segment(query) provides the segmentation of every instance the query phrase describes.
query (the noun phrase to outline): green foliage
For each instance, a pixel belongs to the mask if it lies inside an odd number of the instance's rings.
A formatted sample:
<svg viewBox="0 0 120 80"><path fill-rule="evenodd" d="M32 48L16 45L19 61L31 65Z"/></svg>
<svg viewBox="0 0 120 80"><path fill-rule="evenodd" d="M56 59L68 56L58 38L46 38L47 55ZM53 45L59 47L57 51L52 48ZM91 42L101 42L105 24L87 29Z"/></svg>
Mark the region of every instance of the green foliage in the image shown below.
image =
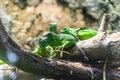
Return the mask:
<svg viewBox="0 0 120 80"><path fill-rule="evenodd" d="M77 30L76 33L77 37L81 40L85 40L91 38L97 34L98 32L95 30Z"/></svg>
<svg viewBox="0 0 120 80"><path fill-rule="evenodd" d="M84 29L86 30L81 30L80 28L76 29L71 29L73 28L65 27L67 28L63 28L61 31L61 33L66 34L73 35L73 36L77 38L75 39L83 40L88 39L94 36L98 33L96 30L90 30Z"/></svg>
<svg viewBox="0 0 120 80"><path fill-rule="evenodd" d="M60 32L64 34L68 34L73 35L75 30L72 28L67 27L63 28Z"/></svg>
<svg viewBox="0 0 120 80"><path fill-rule="evenodd" d="M39 47L34 50L34 52L38 54L43 56L44 57L54 57L55 55L54 49L55 50L61 50L61 49L69 47L73 45L77 42L75 38L71 35L65 34L58 34L51 32L49 32L45 35L40 37L39 40ZM53 54L49 51L53 51L54 53Z"/></svg>
<svg viewBox="0 0 120 80"><path fill-rule="evenodd" d="M52 58L56 57L59 58L61 53L64 51L61 51L65 48L67 48L73 45L79 40L83 40L88 39L96 35L97 33L97 31L93 30L87 30L75 29L67 27L62 29L60 33L58 35L57 32L57 24L53 23L55 24L50 24L49 27L49 32L44 35L40 37L39 38L39 45L36 49L35 47L35 50L32 52L35 53L44 57Z"/></svg>
<svg viewBox="0 0 120 80"><path fill-rule="evenodd" d="M5 64L1 59L0 61L0 65Z"/></svg>

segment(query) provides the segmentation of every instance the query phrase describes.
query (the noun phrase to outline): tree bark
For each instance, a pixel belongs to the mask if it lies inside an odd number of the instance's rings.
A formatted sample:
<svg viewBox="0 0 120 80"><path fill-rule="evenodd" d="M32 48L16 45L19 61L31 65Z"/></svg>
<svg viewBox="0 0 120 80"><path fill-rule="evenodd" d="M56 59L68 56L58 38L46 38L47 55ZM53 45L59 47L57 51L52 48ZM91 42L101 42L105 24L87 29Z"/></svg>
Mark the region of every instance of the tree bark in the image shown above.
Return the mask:
<svg viewBox="0 0 120 80"><path fill-rule="evenodd" d="M43 76L49 78L59 79L76 80L91 80L91 69L93 72L94 80L101 80L102 78L102 68L98 66L92 67L97 64L95 64L90 67L89 64L91 63L87 62L84 63L82 62L63 60L57 59L52 59L44 58L40 56L34 54L30 51L28 51L24 49L15 43L5 30L3 25L1 21L0 22L0 59L7 63L8 64L16 67L24 71L32 73ZM110 35L106 35L105 32L99 32L99 33L96 37L83 41L78 42L77 45L81 47L89 58L89 59L94 61L95 60L102 58L104 58L108 56L109 53L110 55L109 59L110 58L114 58L118 62L114 64L109 65L107 69L107 80L119 80L120 78L120 71L116 69L119 65L120 66L119 60L120 58L119 53L119 49L115 49L117 48L119 48L119 46L118 44L120 40L120 36L119 38L120 33L118 33ZM72 50L76 52L72 52L76 54L67 55L67 59L69 59L73 57L76 57L81 56L81 52L75 47L70 47L72 48L67 51L71 51ZM74 48L76 50L73 50ZM113 66L116 65L117 64L117 66ZM114 48L114 51L111 50L113 50ZM116 56L117 54L117 58ZM91 56L92 55L94 56Z"/></svg>
<svg viewBox="0 0 120 80"><path fill-rule="evenodd" d="M103 17L102 22L98 31L99 31L97 35L95 37L85 40L77 42L76 45L71 48L72 49L66 49L67 51L69 50L69 52L70 54L64 57L68 59L70 58L74 59L73 58L80 60L79 61L83 60L82 51L81 51L77 48L79 47L82 48L82 49L86 55L89 59L89 61L93 61L101 59L105 59L106 57L110 57L108 58L112 61L115 60L120 61L120 48L119 50L120 46L120 32L109 34L107 34L107 27L109 22L110 16L109 14L105 14ZM79 46L77 47L75 46Z"/></svg>

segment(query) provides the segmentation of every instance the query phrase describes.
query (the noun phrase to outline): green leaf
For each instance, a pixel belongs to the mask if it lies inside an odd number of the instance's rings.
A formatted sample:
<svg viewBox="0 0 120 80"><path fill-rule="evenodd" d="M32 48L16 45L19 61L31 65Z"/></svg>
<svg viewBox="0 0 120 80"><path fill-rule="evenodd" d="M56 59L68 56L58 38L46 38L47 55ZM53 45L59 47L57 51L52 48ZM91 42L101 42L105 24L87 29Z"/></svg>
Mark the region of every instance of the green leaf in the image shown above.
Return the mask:
<svg viewBox="0 0 120 80"><path fill-rule="evenodd" d="M98 32L95 30L78 30L76 33L77 37L81 40L83 40L91 38L97 34Z"/></svg>
<svg viewBox="0 0 120 80"><path fill-rule="evenodd" d="M1 59L0 61L0 65L5 64Z"/></svg>

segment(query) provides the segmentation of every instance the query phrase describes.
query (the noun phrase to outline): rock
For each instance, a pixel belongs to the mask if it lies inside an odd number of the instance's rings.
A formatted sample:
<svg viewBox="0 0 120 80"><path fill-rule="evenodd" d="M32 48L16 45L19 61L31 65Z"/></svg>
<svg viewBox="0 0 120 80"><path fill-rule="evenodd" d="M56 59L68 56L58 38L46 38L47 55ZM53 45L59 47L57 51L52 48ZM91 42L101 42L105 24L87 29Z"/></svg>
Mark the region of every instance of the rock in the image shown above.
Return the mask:
<svg viewBox="0 0 120 80"><path fill-rule="evenodd" d="M31 48L32 50L36 48L37 46L38 48L39 41L39 37L41 36L39 36L35 38L30 37L27 39L27 43Z"/></svg>
<svg viewBox="0 0 120 80"><path fill-rule="evenodd" d="M7 7L8 7L9 3L9 1L5 1L4 6Z"/></svg>
<svg viewBox="0 0 120 80"><path fill-rule="evenodd" d="M31 15L29 18L29 20L33 25L34 23L36 18L35 15Z"/></svg>
<svg viewBox="0 0 120 80"><path fill-rule="evenodd" d="M82 7L82 2L83 4L84 0L58 0L57 2L62 5L71 9L75 9L74 10L78 9Z"/></svg>
<svg viewBox="0 0 120 80"><path fill-rule="evenodd" d="M36 6L42 1L40 0L26 0L27 4L30 6Z"/></svg>
<svg viewBox="0 0 120 80"><path fill-rule="evenodd" d="M120 1L118 0L112 0L104 1L90 0L85 0L85 2L83 4L83 9L86 14L91 16L93 18L97 20L100 20L101 16L105 13L109 13L111 15L111 19L110 19L114 25L115 26L110 29L114 29L116 31L120 31Z"/></svg>
<svg viewBox="0 0 120 80"><path fill-rule="evenodd" d="M27 0L11 0L12 2L16 4L21 8L25 8L27 4L26 1ZM33 0L31 0L31 1L32 1Z"/></svg>
<svg viewBox="0 0 120 80"><path fill-rule="evenodd" d="M9 16L2 16L1 19L3 23L3 24L5 27L7 32L10 33L11 32L12 22L12 18Z"/></svg>
<svg viewBox="0 0 120 80"><path fill-rule="evenodd" d="M86 14L91 16L93 18L97 20L99 20L102 15L106 12L106 6L102 3L98 1L94 0L85 0L85 1L82 6L83 6L83 10Z"/></svg>
<svg viewBox="0 0 120 80"><path fill-rule="evenodd" d="M68 2L68 7L72 9L76 9L81 8L82 4L84 0L66 0L64 1Z"/></svg>
<svg viewBox="0 0 120 80"><path fill-rule="evenodd" d="M42 1L40 0L11 0L12 2L16 4L21 8L25 8L27 5L32 6L36 6Z"/></svg>
<svg viewBox="0 0 120 80"><path fill-rule="evenodd" d="M108 6L108 11L110 15L111 13L111 20L113 24L114 24L113 29L115 29L115 31L120 31L120 1L118 0L109 0L108 4L105 6Z"/></svg>
<svg viewBox="0 0 120 80"><path fill-rule="evenodd" d="M35 75L31 73L24 72L18 69L16 71L16 68L8 65L9 64L2 64L4 65L0 65L0 80L41 80L42 77L40 76Z"/></svg>
<svg viewBox="0 0 120 80"><path fill-rule="evenodd" d="M7 32L10 33L11 31L12 24L12 20L11 16L7 15L6 14L3 10L1 6L0 9L0 17L2 21L4 26L5 26Z"/></svg>
<svg viewBox="0 0 120 80"><path fill-rule="evenodd" d="M76 21L77 19L76 15L76 11L81 8L82 4L84 0L58 0L58 3L63 5L64 6L69 8L71 13L71 17L73 21Z"/></svg>

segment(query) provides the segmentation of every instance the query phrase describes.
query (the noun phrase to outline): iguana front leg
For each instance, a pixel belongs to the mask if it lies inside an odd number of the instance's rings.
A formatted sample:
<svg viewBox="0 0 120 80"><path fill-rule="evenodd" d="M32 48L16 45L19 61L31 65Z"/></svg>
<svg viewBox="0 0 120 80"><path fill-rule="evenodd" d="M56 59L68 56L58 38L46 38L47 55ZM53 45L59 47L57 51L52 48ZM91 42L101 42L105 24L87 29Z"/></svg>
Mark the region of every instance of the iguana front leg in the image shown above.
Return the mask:
<svg viewBox="0 0 120 80"><path fill-rule="evenodd" d="M68 46L71 42L70 41L66 41L63 45L59 47L59 50L64 50L62 49L66 48L66 46ZM61 57L63 57L63 51L61 51L60 56ZM70 54L69 53L69 52L64 51L64 53Z"/></svg>
<svg viewBox="0 0 120 80"><path fill-rule="evenodd" d="M48 52L48 57L50 58L54 58L56 56L56 52L55 54L53 47L49 46L47 46L46 49Z"/></svg>
<svg viewBox="0 0 120 80"><path fill-rule="evenodd" d="M39 47L35 48L32 52L36 54L42 53L41 52L41 51Z"/></svg>

